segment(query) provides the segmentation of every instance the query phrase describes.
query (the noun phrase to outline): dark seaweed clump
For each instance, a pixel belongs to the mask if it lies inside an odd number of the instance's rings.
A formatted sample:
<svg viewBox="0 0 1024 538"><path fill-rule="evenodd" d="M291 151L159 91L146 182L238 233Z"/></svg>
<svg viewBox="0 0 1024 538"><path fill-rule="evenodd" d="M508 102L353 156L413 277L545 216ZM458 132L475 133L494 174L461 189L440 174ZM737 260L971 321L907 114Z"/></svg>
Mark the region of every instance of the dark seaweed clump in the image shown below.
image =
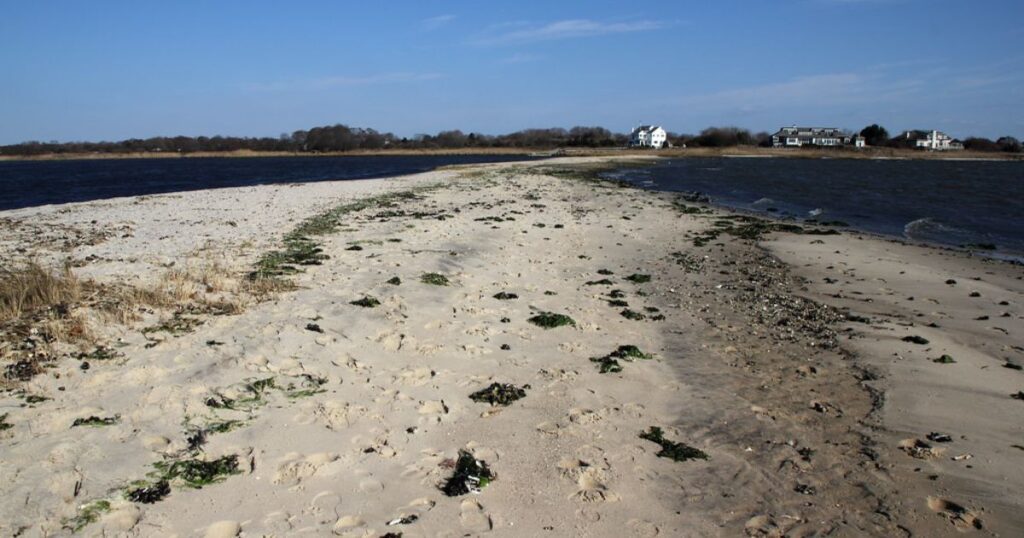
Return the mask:
<svg viewBox="0 0 1024 538"><path fill-rule="evenodd" d="M576 326L575 322L570 316L548 312L542 312L532 317L528 318L529 322L546 329L550 329L570 325L574 327Z"/></svg>
<svg viewBox="0 0 1024 538"><path fill-rule="evenodd" d="M396 286L401 284L401 279L396 276L386 281L387 284L396 285Z"/></svg>
<svg viewBox="0 0 1024 538"><path fill-rule="evenodd" d="M449 497L460 496L473 492L477 493L496 478L485 462L476 459L468 452L460 449L458 459L455 465L455 472L440 489Z"/></svg>
<svg viewBox="0 0 1024 538"><path fill-rule="evenodd" d="M152 504L161 500L170 494L170 485L168 481L164 480L160 480L153 484L141 486L133 489L128 490L125 494L127 500L144 504Z"/></svg>
<svg viewBox="0 0 1024 538"><path fill-rule="evenodd" d="M427 273L421 276L421 282L427 284L441 286L445 286L449 285L449 280L445 276L438 273Z"/></svg>
<svg viewBox="0 0 1024 538"><path fill-rule="evenodd" d="M5 413L0 416L0 431L5 431L13 427L12 424L5 422L9 414Z"/></svg>
<svg viewBox="0 0 1024 538"><path fill-rule="evenodd" d="M84 426L97 427L107 426L116 424L120 421L120 416L108 417L103 417L92 416L85 418L78 418L73 422L72 427Z"/></svg>
<svg viewBox="0 0 1024 538"><path fill-rule="evenodd" d="M675 461L685 461L693 459L700 459L707 460L708 456L705 452L685 444L671 441L664 438L662 429L655 426L651 426L648 431L640 434L640 438L659 444L662 448L656 455L659 457L669 458Z"/></svg>
<svg viewBox="0 0 1024 538"><path fill-rule="evenodd" d="M511 300L518 299L518 295L514 293L503 292L499 292L493 296L494 299L501 300Z"/></svg>
<svg viewBox="0 0 1024 538"><path fill-rule="evenodd" d="M598 274L607 276L609 275L613 275L614 273L613 271L606 269L601 269L597 271Z"/></svg>
<svg viewBox="0 0 1024 538"><path fill-rule="evenodd" d="M651 275L636 273L624 278L627 280L638 284L642 283L646 283L650 282L652 278Z"/></svg>
<svg viewBox="0 0 1024 538"><path fill-rule="evenodd" d="M627 308L620 312L621 315L626 318L632 320L640 321L646 319L646 316L640 313Z"/></svg>
<svg viewBox="0 0 1024 538"><path fill-rule="evenodd" d="M181 479L186 486L197 489L210 484L221 482L228 476L239 473L238 455L227 455L212 461L206 461L195 459L167 462L157 462L154 466L160 474L160 479L169 482L176 479Z"/></svg>
<svg viewBox="0 0 1024 538"><path fill-rule="evenodd" d="M485 388L471 394L469 398L478 403L486 402L493 406L497 405L506 406L526 396L526 389L531 388L528 384L521 388L512 384L502 383L493 383Z"/></svg>
<svg viewBox="0 0 1024 538"><path fill-rule="evenodd" d="M939 358L933 359L933 362L941 364L951 364L956 363L956 360L951 356L947 354L942 354Z"/></svg>
<svg viewBox="0 0 1024 538"><path fill-rule="evenodd" d="M379 306L380 304L379 300L371 296L366 296L361 299L349 302L350 304L366 308L371 308Z"/></svg>
<svg viewBox="0 0 1024 538"><path fill-rule="evenodd" d="M652 355L642 352L637 346L631 345L621 345L614 351L606 356L593 358L589 359L599 365L599 373L617 373L622 371L622 365L617 361L620 359L630 362L637 359L646 360L653 359Z"/></svg>
<svg viewBox="0 0 1024 538"><path fill-rule="evenodd" d="M920 345L925 345L929 343L929 341L923 337L915 335L911 336L907 336L902 339L903 341Z"/></svg>
<svg viewBox="0 0 1024 538"><path fill-rule="evenodd" d="M610 280L606 278L599 280L586 282L585 285L589 286L596 285L613 285L614 283Z"/></svg>

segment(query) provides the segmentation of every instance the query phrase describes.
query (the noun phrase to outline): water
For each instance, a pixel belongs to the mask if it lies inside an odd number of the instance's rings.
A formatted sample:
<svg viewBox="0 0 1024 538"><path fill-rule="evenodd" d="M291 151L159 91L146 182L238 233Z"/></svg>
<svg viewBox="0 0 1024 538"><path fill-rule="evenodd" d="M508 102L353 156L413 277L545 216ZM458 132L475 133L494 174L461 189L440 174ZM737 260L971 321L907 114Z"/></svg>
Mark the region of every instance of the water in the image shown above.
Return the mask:
<svg viewBox="0 0 1024 538"><path fill-rule="evenodd" d="M610 175L652 190L700 192L709 195L714 204L750 211L777 218L810 219L845 222L856 229L919 241L954 246L987 244L996 246L996 254L1021 259L1024 254L1024 162L998 161L805 159L726 158L689 158L668 160L650 168L618 170Z"/></svg>
<svg viewBox="0 0 1024 538"><path fill-rule="evenodd" d="M0 161L0 210L130 196L216 188L246 186L275 183L288 183L384 177L423 172L447 165L527 160L522 156L447 155L443 156L381 156L313 157L105 159L89 160L34 161Z"/></svg>

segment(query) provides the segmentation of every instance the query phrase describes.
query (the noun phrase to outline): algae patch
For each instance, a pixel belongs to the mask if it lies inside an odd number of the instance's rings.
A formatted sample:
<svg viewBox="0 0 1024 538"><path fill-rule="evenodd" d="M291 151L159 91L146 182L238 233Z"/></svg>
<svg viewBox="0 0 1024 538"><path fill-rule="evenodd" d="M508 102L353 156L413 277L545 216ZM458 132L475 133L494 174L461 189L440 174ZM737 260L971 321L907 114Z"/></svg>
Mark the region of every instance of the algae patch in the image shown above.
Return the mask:
<svg viewBox="0 0 1024 538"><path fill-rule="evenodd" d="M648 431L640 434L640 438L659 444L662 448L656 455L660 457L668 458L678 462L696 459L701 459L706 460L709 458L706 453L698 449L685 444L668 440L664 438L661 427L651 426Z"/></svg>
<svg viewBox="0 0 1024 538"><path fill-rule="evenodd" d="M570 317L566 315L548 312L542 312L532 317L528 318L529 322L546 329L550 329L569 325L575 327L576 325L575 321Z"/></svg>

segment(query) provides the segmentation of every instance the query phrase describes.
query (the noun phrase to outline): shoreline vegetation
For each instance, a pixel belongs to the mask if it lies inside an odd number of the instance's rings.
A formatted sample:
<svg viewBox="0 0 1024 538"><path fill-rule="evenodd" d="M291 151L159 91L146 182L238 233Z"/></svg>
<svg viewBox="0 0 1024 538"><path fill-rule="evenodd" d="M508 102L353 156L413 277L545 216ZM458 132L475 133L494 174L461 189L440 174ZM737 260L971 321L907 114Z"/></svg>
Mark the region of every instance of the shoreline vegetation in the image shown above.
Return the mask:
<svg viewBox="0 0 1024 538"><path fill-rule="evenodd" d="M618 537L627 528L632 535L937 535L976 530L1007 536L1024 527L1018 390L1024 389L1023 267L815 224L785 225L691 201L677 193L646 191L597 177L621 160L579 156L552 160L462 166L398 178L196 191L1 212L0 272L0 456L0 531L5 534L130 533L225 535L307 532L353 536L424 533Z"/></svg>
<svg viewBox="0 0 1024 538"><path fill-rule="evenodd" d="M945 152L883 147L826 149L822 148L768 148L753 146L736 146L719 148L702 147L694 148L670 148L658 150L645 150L625 148L554 148L548 147L393 149L312 152L238 150L219 152L193 152L189 153L161 152L93 153L49 153L37 155L0 155L0 162L75 160L246 158L300 157L305 158L371 156L494 155L551 157L555 156L621 158L644 157L678 158L721 157L824 159L884 159L907 160L991 160L1024 161L1024 154L1016 153L965 150Z"/></svg>

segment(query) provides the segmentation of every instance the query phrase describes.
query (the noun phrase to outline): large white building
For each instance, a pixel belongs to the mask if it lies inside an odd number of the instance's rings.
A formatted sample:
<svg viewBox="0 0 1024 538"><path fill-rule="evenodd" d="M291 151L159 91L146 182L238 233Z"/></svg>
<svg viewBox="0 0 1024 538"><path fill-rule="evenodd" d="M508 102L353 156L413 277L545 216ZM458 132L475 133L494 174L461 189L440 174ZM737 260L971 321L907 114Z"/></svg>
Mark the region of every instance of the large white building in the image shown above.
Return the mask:
<svg viewBox="0 0 1024 538"><path fill-rule="evenodd" d="M641 125L631 130L630 147L650 147L656 149L660 149L666 144L667 138L667 133L661 126L645 125Z"/></svg>
<svg viewBox="0 0 1024 538"><path fill-rule="evenodd" d="M906 131L903 136L906 140L913 140L916 148L936 151L959 150L963 150L963 144L944 133L936 130L928 131L921 131Z"/></svg>
<svg viewBox="0 0 1024 538"><path fill-rule="evenodd" d="M838 128L804 127L791 126L782 128L771 137L773 147L797 147L808 146L831 147L845 146L851 143L851 136Z"/></svg>

